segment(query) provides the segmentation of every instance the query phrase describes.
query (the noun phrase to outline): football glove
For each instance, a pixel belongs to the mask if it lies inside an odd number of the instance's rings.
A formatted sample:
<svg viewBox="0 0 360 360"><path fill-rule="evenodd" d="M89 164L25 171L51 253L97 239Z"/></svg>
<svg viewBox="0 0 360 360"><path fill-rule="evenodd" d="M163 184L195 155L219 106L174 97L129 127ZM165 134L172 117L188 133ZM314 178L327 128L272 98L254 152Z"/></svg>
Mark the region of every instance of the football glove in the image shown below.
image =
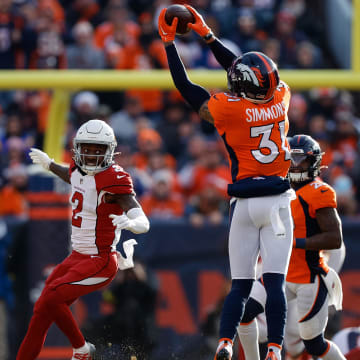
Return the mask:
<svg viewBox="0 0 360 360"><path fill-rule="evenodd" d="M40 164L45 170L49 170L50 163L54 161L54 160L49 157L46 153L40 150L35 148L31 148L31 150L29 153L29 155L31 159L34 164Z"/></svg>
<svg viewBox="0 0 360 360"><path fill-rule="evenodd" d="M188 23L188 27L195 31L196 33L202 37L205 37L212 33L212 32L210 28L205 22L202 16L192 7L190 5L184 4L184 5L193 15L195 19L195 23Z"/></svg>
<svg viewBox="0 0 360 360"><path fill-rule="evenodd" d="M177 17L174 17L171 25L168 25L165 20L165 14L167 9L165 7L160 13L158 20L158 31L161 38L163 42L170 42L174 41L175 38L178 19Z"/></svg>
<svg viewBox="0 0 360 360"><path fill-rule="evenodd" d="M112 224L119 230L125 229L137 234L147 232L150 226L148 220L146 216L141 208L132 208L125 214L121 215L109 214L109 218L113 219Z"/></svg>

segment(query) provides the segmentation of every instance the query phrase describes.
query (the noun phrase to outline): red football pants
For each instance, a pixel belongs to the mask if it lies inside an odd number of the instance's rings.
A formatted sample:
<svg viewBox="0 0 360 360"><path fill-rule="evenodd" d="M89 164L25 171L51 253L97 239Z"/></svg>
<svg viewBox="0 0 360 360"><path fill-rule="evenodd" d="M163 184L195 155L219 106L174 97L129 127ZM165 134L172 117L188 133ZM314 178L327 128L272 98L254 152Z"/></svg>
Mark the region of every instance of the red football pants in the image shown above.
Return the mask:
<svg viewBox="0 0 360 360"><path fill-rule="evenodd" d="M67 337L74 348L78 348L84 345L85 341L83 336L70 310L69 306L79 297L99 289L109 284L114 277L117 271L117 260L116 253L105 253L97 255L86 255L73 251L61 264L57 265L46 281L45 286L39 298L35 304L33 314L28 329L27 333L21 345L17 355L17 360L35 360L39 354L44 343L47 332L53 321Z"/></svg>

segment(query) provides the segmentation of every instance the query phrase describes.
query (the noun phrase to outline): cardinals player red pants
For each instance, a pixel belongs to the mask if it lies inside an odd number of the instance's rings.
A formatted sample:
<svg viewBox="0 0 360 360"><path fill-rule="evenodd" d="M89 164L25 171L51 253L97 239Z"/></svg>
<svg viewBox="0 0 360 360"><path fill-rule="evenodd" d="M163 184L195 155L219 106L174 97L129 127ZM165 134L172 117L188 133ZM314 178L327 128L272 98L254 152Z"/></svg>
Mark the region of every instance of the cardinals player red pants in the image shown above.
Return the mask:
<svg viewBox="0 0 360 360"><path fill-rule="evenodd" d="M116 253L104 253L97 255L86 255L73 251L61 264L57 265L47 280L40 297L35 304L32 318L29 325L27 333L21 345L16 360L31 360L36 359L39 354L44 343L47 332L53 321L67 337L74 348L78 348L84 345L85 340L70 310L69 306L79 297L99 289L109 284L114 277L117 271L117 260Z"/></svg>

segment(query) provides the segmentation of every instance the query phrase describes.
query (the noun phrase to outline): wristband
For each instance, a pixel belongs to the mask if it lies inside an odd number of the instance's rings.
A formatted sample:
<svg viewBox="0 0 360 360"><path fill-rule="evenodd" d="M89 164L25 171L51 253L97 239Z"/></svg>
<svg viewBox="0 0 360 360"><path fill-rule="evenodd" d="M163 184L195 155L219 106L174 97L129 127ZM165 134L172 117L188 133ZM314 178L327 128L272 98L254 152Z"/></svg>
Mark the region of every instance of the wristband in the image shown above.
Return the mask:
<svg viewBox="0 0 360 360"><path fill-rule="evenodd" d="M202 38L206 41L207 41L211 39L214 35L210 30L210 32Z"/></svg>
<svg viewBox="0 0 360 360"><path fill-rule="evenodd" d="M296 238L295 241L295 248L305 249L306 243L306 238Z"/></svg>

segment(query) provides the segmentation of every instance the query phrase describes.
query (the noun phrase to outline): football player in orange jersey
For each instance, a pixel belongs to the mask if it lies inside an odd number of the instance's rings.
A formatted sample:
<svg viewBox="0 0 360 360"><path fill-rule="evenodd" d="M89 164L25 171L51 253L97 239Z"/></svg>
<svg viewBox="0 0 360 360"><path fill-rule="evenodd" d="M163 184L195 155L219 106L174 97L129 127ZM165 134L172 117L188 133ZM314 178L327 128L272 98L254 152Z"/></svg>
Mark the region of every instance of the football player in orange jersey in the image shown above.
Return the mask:
<svg viewBox="0 0 360 360"><path fill-rule="evenodd" d="M289 172L290 183L296 192L296 198L291 204L292 214L294 222L294 240L288 273L286 279L286 294L289 302L296 301L295 314L297 314L298 330L308 354L319 357L325 360L345 360L338 347L331 341L324 339L324 333L328 318L328 306L333 304L337 310L341 308L342 296L341 283L335 271L328 267L321 251L341 248L342 242L342 234L341 223L336 208L336 195L332 187L322 181L319 177L322 154L319 144L308 135L297 135L289 140L291 151L291 166ZM260 280L253 287L249 300L246 305L243 322L238 329L240 340L244 349L246 360L259 359L256 324L253 320L259 313L263 312L266 299L266 294ZM309 359L301 353L303 349L300 343L300 347L293 345L287 349L291 359Z"/></svg>
<svg viewBox="0 0 360 360"><path fill-rule="evenodd" d="M41 150L32 148L29 154L33 162L40 165L46 170L50 171L71 185L72 225L71 238L72 252L65 260L56 266L47 279L41 294L34 306L34 311L27 332L17 354L16 360L35 360L41 351L50 325L54 322L67 337L73 348L72 360L92 360L96 350L93 344L86 342L70 310L70 305L81 296L99 289L109 284L115 276L118 268L123 269L133 266L132 260L133 246L136 242L132 238L123 244L125 252L130 256L124 258L115 250L120 238L122 228L137 234L147 232L150 226L148 220L136 198L131 177L113 159L117 142L112 128L102 120L94 119L83 124L78 130L74 139L74 157L70 166L64 166L57 163Z"/></svg>
<svg viewBox="0 0 360 360"><path fill-rule="evenodd" d="M166 8L160 12L158 26L160 35L164 44L171 74L175 85L184 98L203 119L214 125L224 142L228 152L232 183L228 185L228 193L231 197L229 244L229 254L232 283L231 290L225 300L220 323L220 338L214 360L230 360L232 356L232 346L238 324L241 320L255 277L256 262L260 252L263 262L263 276L267 297L266 310L269 338L267 360L280 360L286 316L286 300L284 286L292 244L293 223L291 219L290 202L295 195L286 176L290 165L290 155L286 137L289 125L287 115L290 97L289 87L279 79L277 67L273 61L264 54L257 52L249 52L238 58L215 37L200 15L192 7L185 5L194 15L195 23L188 25L205 40L221 65L227 72L229 92L223 92L210 96L208 91L190 81L174 44L178 19L174 18L172 24L168 25L165 20Z"/></svg>

